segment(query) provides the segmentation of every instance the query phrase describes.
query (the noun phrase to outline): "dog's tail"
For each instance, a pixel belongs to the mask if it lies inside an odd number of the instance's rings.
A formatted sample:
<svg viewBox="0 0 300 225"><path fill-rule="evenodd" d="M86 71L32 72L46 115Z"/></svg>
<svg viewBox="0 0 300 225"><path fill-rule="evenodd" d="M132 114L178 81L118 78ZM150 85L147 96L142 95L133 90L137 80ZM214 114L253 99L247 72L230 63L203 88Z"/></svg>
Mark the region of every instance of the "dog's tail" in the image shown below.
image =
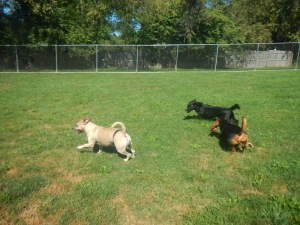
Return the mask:
<svg viewBox="0 0 300 225"><path fill-rule="evenodd" d="M246 117L242 117L242 124L241 129L238 135L239 135L239 136L243 134L243 132L245 132L247 125L247 121Z"/></svg>
<svg viewBox="0 0 300 225"><path fill-rule="evenodd" d="M116 127L117 126L121 126L121 131L124 136L126 133L126 129L125 125L121 122L116 122L112 124L111 127L112 128Z"/></svg>
<svg viewBox="0 0 300 225"><path fill-rule="evenodd" d="M236 104L230 107L231 112L232 111L236 109L239 109L240 111L240 107L239 104Z"/></svg>

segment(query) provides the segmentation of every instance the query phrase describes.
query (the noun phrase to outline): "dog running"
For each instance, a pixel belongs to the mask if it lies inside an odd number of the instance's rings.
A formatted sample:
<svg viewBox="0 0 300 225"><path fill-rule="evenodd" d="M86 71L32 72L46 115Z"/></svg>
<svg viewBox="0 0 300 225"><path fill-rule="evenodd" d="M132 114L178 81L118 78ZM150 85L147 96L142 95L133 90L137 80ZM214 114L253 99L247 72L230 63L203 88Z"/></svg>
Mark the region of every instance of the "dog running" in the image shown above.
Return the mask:
<svg viewBox="0 0 300 225"><path fill-rule="evenodd" d="M193 100L189 102L185 111L188 113L189 113L194 110L195 110L198 115L198 118L209 119L213 119L217 117L222 118L233 123L237 124L238 122L235 118L233 111L233 110L238 109L240 109L240 106L237 104L234 105L229 108L217 106L208 105L201 102L197 102L195 98L194 100Z"/></svg>
<svg viewBox="0 0 300 225"><path fill-rule="evenodd" d="M242 126L240 127L235 124L233 124L229 122L223 118L217 118L212 127L211 126L211 131L214 132L216 131L218 126L220 127L221 134L221 138L228 144L231 150L232 151L236 151L239 144L243 144L240 150L245 150L248 146L253 147L254 147L252 143L249 142L249 139L247 133L245 132L247 125L247 121L246 117L242 117Z"/></svg>
<svg viewBox="0 0 300 225"><path fill-rule="evenodd" d="M124 124L120 122L116 122L109 128L102 127L97 125L93 123L88 119L84 119L79 121L73 129L75 131L79 134L83 132L87 133L88 143L78 146L77 149L87 148L88 147L93 148L97 142L100 146L98 153L101 153L101 146L105 147L106 146L110 146L114 145L117 151L121 154L127 156L123 161L127 161L131 158L135 158L135 152L132 147L132 143L131 138L127 132L126 133L126 128ZM116 126L121 126L121 130L116 128ZM127 147L131 152L130 154L127 150Z"/></svg>

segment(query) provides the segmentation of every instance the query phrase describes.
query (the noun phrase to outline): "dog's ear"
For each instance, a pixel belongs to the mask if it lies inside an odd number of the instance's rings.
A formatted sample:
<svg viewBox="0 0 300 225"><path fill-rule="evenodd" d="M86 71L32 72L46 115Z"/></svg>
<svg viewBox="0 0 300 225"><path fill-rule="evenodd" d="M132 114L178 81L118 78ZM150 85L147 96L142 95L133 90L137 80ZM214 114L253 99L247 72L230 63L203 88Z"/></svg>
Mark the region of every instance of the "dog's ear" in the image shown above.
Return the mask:
<svg viewBox="0 0 300 225"><path fill-rule="evenodd" d="M83 120L83 121L85 125L91 121L91 120L87 118Z"/></svg>

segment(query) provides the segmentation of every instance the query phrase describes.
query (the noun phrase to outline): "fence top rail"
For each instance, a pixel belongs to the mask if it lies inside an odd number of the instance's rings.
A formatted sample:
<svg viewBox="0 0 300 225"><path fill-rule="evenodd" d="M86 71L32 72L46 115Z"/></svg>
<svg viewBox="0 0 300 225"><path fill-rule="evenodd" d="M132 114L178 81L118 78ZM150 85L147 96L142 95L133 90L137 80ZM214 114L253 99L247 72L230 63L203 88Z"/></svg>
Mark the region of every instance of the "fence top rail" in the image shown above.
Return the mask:
<svg viewBox="0 0 300 225"><path fill-rule="evenodd" d="M13 45L0 45L0 47L52 47L56 46L61 47L89 47L87 46L93 47L97 46L104 47L111 47L109 46L118 47L166 47L187 46L220 46L241 45L256 45L260 44L267 45L271 45L292 44L300 44L300 42L276 42L274 43L239 43L223 44L219 43L211 44L59 44L55 45L39 44L34 45L34 44Z"/></svg>

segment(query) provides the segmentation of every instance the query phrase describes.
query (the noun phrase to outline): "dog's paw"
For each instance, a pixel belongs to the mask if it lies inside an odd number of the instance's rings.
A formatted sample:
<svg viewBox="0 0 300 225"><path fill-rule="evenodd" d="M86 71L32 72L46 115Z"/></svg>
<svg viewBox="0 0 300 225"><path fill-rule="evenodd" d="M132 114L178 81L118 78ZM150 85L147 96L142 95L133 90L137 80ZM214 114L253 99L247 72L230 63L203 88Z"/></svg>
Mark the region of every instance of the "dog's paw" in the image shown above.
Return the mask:
<svg viewBox="0 0 300 225"><path fill-rule="evenodd" d="M82 149L84 147L80 146L77 146L77 149Z"/></svg>
<svg viewBox="0 0 300 225"><path fill-rule="evenodd" d="M214 126L214 125L210 127L210 131L213 132L217 132L217 126Z"/></svg>
<svg viewBox="0 0 300 225"><path fill-rule="evenodd" d="M254 148L254 145L252 143L248 142L247 145L250 147Z"/></svg>

